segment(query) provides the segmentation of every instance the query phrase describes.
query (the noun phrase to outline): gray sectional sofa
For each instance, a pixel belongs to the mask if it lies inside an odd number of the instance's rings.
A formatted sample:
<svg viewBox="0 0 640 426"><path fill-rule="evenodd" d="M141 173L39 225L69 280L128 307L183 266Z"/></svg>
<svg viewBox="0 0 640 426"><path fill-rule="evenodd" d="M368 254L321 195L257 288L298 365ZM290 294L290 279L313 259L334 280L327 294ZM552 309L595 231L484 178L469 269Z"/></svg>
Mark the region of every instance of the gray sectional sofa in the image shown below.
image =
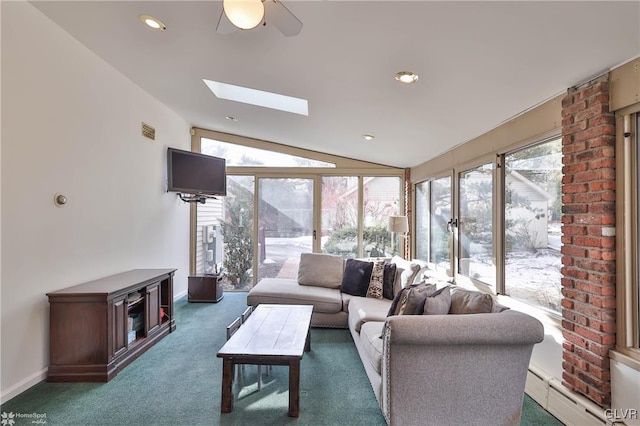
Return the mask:
<svg viewBox="0 0 640 426"><path fill-rule="evenodd" d="M490 295L457 287L444 280L432 280L425 265L395 257L384 261L397 264L393 285L396 302L383 298L355 296L341 292L344 264L341 257L318 254L305 254L301 259L298 280L276 279L263 279L247 294L248 305L269 304L313 304L312 327L340 327L349 329L379 405L389 425L445 425L449 424L519 425L526 376L533 345L543 340L543 325L533 317L501 306ZM416 314L388 315L393 304L396 314L410 304L406 301L418 293L418 289L431 292L433 299L446 300L448 312L444 315Z"/></svg>

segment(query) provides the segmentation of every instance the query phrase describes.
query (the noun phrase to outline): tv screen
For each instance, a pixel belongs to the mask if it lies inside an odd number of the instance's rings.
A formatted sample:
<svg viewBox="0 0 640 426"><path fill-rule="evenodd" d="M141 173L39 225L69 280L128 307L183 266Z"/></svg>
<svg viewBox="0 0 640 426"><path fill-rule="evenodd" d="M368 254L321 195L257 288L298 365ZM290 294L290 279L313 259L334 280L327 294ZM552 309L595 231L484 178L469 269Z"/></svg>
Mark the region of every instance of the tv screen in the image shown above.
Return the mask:
<svg viewBox="0 0 640 426"><path fill-rule="evenodd" d="M168 148L168 191L190 194L207 195L226 195L226 159L172 148Z"/></svg>

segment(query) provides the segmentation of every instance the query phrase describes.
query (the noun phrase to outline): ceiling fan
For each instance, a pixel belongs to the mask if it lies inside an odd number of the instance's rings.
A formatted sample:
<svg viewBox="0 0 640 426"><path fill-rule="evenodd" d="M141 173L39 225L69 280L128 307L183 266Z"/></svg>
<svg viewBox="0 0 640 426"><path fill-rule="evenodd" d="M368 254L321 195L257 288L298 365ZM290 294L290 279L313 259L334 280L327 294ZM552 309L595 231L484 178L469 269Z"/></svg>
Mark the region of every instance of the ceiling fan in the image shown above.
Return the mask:
<svg viewBox="0 0 640 426"><path fill-rule="evenodd" d="M268 23L273 25L284 35L288 37L297 35L301 30L303 25L301 21L278 0L223 0L223 10L220 16L216 30L220 34L230 34L240 29L251 29L256 27L261 24L265 25Z"/></svg>

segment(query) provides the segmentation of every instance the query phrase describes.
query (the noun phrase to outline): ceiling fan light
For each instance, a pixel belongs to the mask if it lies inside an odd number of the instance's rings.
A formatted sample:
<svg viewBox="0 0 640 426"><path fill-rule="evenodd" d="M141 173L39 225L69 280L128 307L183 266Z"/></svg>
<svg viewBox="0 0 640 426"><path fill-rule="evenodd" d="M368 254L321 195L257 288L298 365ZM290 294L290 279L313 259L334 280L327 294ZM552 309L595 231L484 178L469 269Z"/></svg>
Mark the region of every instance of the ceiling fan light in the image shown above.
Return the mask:
<svg viewBox="0 0 640 426"><path fill-rule="evenodd" d="M254 28L260 24L264 17L264 6L261 0L223 0L223 6L224 12L231 23L237 27L246 30Z"/></svg>

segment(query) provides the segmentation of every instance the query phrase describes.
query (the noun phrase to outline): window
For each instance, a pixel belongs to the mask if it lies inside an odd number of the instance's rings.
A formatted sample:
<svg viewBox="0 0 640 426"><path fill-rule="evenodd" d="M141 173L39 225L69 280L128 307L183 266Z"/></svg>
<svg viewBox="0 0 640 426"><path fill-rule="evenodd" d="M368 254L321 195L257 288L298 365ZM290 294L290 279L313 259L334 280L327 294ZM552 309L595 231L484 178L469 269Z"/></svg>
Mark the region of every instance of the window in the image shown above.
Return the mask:
<svg viewBox="0 0 640 426"><path fill-rule="evenodd" d="M448 270L450 269L451 252L451 244L452 234L449 230L448 223L451 219L452 210L451 201L451 177L445 177L431 181L430 202L430 210L429 214L430 222L430 251L429 260L438 266Z"/></svg>
<svg viewBox="0 0 640 426"><path fill-rule="evenodd" d="M561 139L554 140L540 144L505 155L504 162L504 193L505 207L504 211L505 235L505 294L551 310L559 313L561 309L561 260L562 170L562 146Z"/></svg>
<svg viewBox="0 0 640 426"><path fill-rule="evenodd" d="M297 278L299 262L301 253L308 253L313 251L313 236L314 232L313 221L313 202L314 180L306 178L268 178L260 177L258 181L258 247L260 259L258 271L258 280L265 278Z"/></svg>
<svg viewBox="0 0 640 426"><path fill-rule="evenodd" d="M635 270L633 271L634 283L626 289L625 298L630 300L631 311L630 315L632 323L627 325L628 329L626 334L634 337L626 341L627 346L636 348L640 348L640 252L637 245L640 240L640 198L637 194L640 189L640 135L638 135L638 129L640 129L640 113L635 113L635 120L633 144L635 155L634 173L635 175L635 187L632 193L636 195L635 210L633 216L635 220L635 238L636 244L634 244L635 249L629 254L634 258L632 263ZM640 360L640 354L636 353L636 357Z"/></svg>
<svg viewBox="0 0 640 426"><path fill-rule="evenodd" d="M208 200L203 204L191 205L195 212L192 228L193 251L190 274L209 274L224 267L225 277L222 281L225 291L247 291L262 278L296 278L301 253L318 252L337 254L345 258L389 255L395 251L400 252L405 240L399 238L393 241L387 229L388 217L403 213L403 194L402 187L404 170L292 148L290 155L282 145L199 129L195 129L192 141L193 150L227 159L227 196Z"/></svg>
<svg viewBox="0 0 640 426"><path fill-rule="evenodd" d="M451 176L441 178L416 184L416 201L415 212L416 234L416 258L429 261L446 270L450 270L452 233L450 232L448 224L452 217L451 198Z"/></svg>
<svg viewBox="0 0 640 426"><path fill-rule="evenodd" d="M234 144L206 138L202 138L201 143L201 152L210 155L225 158L227 166L277 167L321 167L334 168L335 164L266 150L244 146Z"/></svg>
<svg viewBox="0 0 640 426"><path fill-rule="evenodd" d="M208 198L205 204L197 204L196 245L195 249L196 261L196 274L212 274L224 267L227 277L228 290L249 290L252 285L253 252L254 180L253 176L227 176L227 196L219 199Z"/></svg>
<svg viewBox="0 0 640 426"><path fill-rule="evenodd" d="M617 175L623 177L622 190L618 192L618 196L622 202L618 202L617 216L623 218L618 220L616 233L620 232L623 238L617 246L622 252L616 254L618 282L617 292L618 296L618 332L616 346L616 350L633 359L636 364L628 364L640 370L640 263L638 245L640 238L640 197L638 193L640 186L640 137L638 133L640 126L640 112L622 115L625 136L619 141L617 148L622 154L617 155L617 168L622 172ZM635 111L640 111L640 106L636 106Z"/></svg>
<svg viewBox="0 0 640 426"><path fill-rule="evenodd" d="M495 293L502 293L557 313L561 310L561 280L562 150L562 139L556 138L497 156L502 167L498 169L493 161L472 168L454 172L457 178L454 183L451 175L416 184L415 193L416 255L439 266L460 278L466 277L489 286ZM500 204L495 199L496 192L501 192L505 210L498 211ZM455 272L450 266L455 259ZM503 170L504 176L497 174ZM496 227L496 223L505 225Z"/></svg>
<svg viewBox="0 0 640 426"><path fill-rule="evenodd" d="M415 258L424 260L428 259L429 253L429 218L430 214L429 210L430 202L430 181L427 181L416 184L415 189Z"/></svg>
<svg viewBox="0 0 640 426"><path fill-rule="evenodd" d="M636 114L634 149L636 158L635 167L635 191L632 192L636 195L635 211L632 215L635 228L635 240L636 244L634 244L635 249L634 256L635 262L634 266L635 272L634 276L635 282L629 283L628 293L632 299L632 304L633 308L632 317L635 317L635 324L631 325L632 333L635 338L635 342L630 342L636 349L640 347L640 261L638 257L637 245L640 240L640 227L639 223L640 215L640 199L637 195L640 188L640 135L637 133L640 128L640 113ZM635 326L635 332L632 331Z"/></svg>
<svg viewBox="0 0 640 426"><path fill-rule="evenodd" d="M321 251L324 253L340 255L344 258L354 258L358 256L358 230L359 178L355 176L322 176L321 225L322 232L321 241Z"/></svg>
<svg viewBox="0 0 640 426"><path fill-rule="evenodd" d="M633 244L634 250L629 254L636 261L633 265L634 271L634 280L628 284L627 292L627 296L632 300L631 304L632 308L631 317L635 318L635 322L629 325L630 330L627 334L633 335L633 339L629 339L627 345L639 349L640 347L640 259L638 259L638 242L640 242L640 227L639 223L640 215L640 197L637 195L640 188L640 135L637 133L640 128L640 113L635 113L635 135L632 152L635 152L635 190L631 191L636 197L635 210L631 215L633 224L635 227L635 244ZM640 354L636 352L636 356L640 361Z"/></svg>
<svg viewBox="0 0 640 426"><path fill-rule="evenodd" d="M495 271L493 223L493 163L488 163L484 165L459 173L459 187L458 244L458 273L495 287Z"/></svg>
<svg viewBox="0 0 640 426"><path fill-rule="evenodd" d="M391 236L387 229L389 216L400 215L401 179L397 177L364 177L363 182L363 248L365 257L389 256L402 252L400 247L403 242L396 236Z"/></svg>

